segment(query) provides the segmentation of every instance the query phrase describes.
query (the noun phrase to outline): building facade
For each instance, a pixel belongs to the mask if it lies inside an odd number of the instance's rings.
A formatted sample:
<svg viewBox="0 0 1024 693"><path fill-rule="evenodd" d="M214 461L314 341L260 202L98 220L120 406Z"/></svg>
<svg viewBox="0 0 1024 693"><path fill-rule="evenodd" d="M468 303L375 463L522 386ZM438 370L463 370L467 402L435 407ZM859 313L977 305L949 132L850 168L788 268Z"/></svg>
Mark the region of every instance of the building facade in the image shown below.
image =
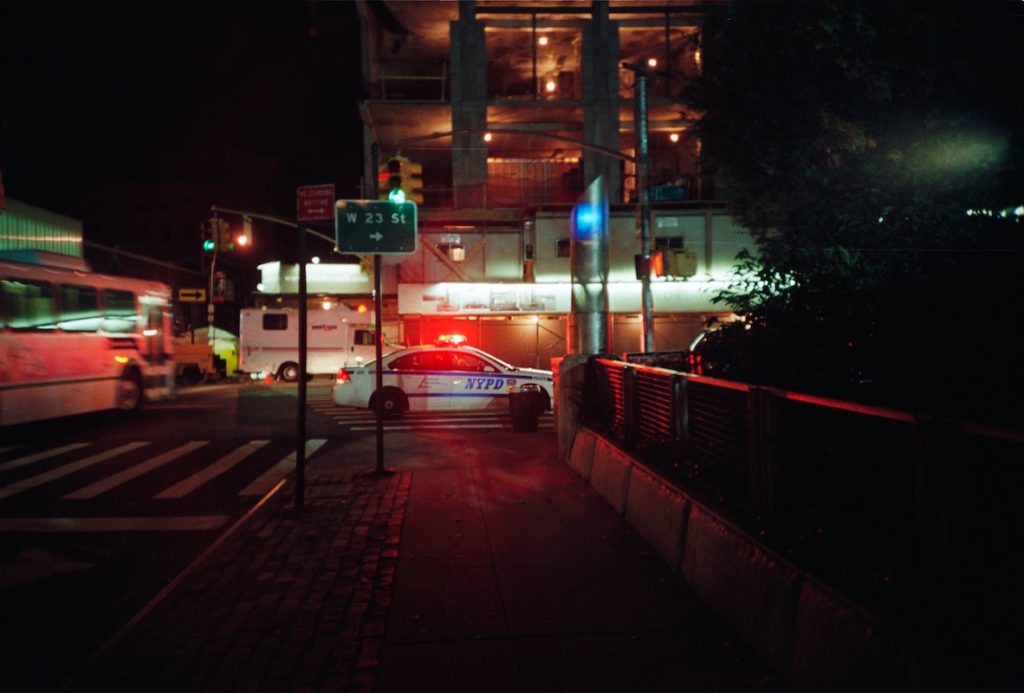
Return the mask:
<svg viewBox="0 0 1024 693"><path fill-rule="evenodd" d="M385 256L384 294L394 311L386 316L406 343L427 343L444 333L463 332L473 344L522 365L543 365L566 352L566 318L571 306L570 212L585 188L600 176L608 185L610 208L608 298L613 352L639 351L641 343L641 289L635 257L641 253L638 194L637 72L623 65L646 66L646 119L648 135L651 249L664 250L665 275L652 278L654 348L661 351L686 348L708 317L726 312L710 299L730 281L736 252L752 245L750 236L725 213L721 195L701 172L694 114L683 97L687 84L699 73L701 61L701 12L697 4L684 2L359 2L365 96L360 105L365 166L363 198L375 196L387 160L398 155L422 166L422 201L419 206L419 245L415 255Z"/></svg>

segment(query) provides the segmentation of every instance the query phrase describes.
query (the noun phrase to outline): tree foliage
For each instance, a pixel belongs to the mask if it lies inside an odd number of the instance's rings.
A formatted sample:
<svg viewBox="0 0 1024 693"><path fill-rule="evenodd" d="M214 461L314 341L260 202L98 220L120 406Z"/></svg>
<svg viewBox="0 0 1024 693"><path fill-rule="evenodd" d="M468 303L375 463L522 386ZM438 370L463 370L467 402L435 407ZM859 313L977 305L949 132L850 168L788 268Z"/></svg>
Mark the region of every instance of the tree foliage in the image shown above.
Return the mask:
<svg viewBox="0 0 1024 693"><path fill-rule="evenodd" d="M690 96L704 115L700 123L705 167L727 191L735 217L752 232L757 245L739 256L739 279L718 297L745 318L717 339L729 343L736 377L844 394L859 389L906 406L949 404L978 389L954 383L976 372L972 359L980 357L1007 379L1024 385L1018 354L1024 321L1019 288L1024 247L1022 218L966 214L968 210L1011 210L1024 203L1024 68L1023 12L1006 3L905 0L818 0L814 2L734 2L712 17L704 31L704 72Z"/></svg>

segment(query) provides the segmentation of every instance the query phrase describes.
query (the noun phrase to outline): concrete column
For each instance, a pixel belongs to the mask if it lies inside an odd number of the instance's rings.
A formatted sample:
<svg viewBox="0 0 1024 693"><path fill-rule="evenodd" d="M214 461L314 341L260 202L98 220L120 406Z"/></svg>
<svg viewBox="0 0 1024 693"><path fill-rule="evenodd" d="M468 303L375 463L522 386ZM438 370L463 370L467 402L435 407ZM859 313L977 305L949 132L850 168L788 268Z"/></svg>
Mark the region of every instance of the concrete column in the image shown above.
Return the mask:
<svg viewBox="0 0 1024 693"><path fill-rule="evenodd" d="M474 130L472 134L453 135L452 168L455 208L482 208L486 206L487 153L482 134L487 125L486 80L486 56L484 26L475 17L475 6L471 0L460 0L459 5L459 19L450 23L451 87L452 130Z"/></svg>
<svg viewBox="0 0 1024 693"><path fill-rule="evenodd" d="M618 92L619 84L619 46L618 23L610 21L607 2L596 0L592 3L592 21L583 27L582 70L584 111L583 140L616 151L620 149ZM588 150L584 154L583 171L583 182L586 186L602 175L607 183L613 204L622 202L621 160Z"/></svg>

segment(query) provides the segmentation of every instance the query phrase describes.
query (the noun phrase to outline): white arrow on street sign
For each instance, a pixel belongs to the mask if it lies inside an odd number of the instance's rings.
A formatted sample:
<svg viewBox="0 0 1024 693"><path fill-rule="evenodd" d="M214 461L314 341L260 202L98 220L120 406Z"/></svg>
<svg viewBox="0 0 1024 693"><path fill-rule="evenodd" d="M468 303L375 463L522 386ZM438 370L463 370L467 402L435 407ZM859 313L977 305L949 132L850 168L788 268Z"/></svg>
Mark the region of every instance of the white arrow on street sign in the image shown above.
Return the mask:
<svg viewBox="0 0 1024 693"><path fill-rule="evenodd" d="M369 238L377 242L379 242L385 237L379 232L377 232L373 234L369 234Z"/></svg>

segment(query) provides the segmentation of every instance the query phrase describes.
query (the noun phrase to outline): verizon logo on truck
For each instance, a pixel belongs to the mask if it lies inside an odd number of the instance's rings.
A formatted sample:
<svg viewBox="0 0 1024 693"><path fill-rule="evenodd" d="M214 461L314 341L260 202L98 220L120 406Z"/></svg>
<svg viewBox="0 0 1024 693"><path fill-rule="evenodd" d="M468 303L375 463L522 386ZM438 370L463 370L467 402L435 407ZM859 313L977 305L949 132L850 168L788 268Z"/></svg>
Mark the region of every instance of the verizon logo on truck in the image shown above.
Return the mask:
<svg viewBox="0 0 1024 693"><path fill-rule="evenodd" d="M297 381L299 375L298 330L299 315L297 310L267 310L252 308L240 311L239 370L249 374L270 375L289 382ZM307 371L312 374L334 374L343 367L360 365L375 358L375 332L371 314L342 309L329 311L309 310L307 314ZM383 354L390 353L395 348L384 346Z"/></svg>

